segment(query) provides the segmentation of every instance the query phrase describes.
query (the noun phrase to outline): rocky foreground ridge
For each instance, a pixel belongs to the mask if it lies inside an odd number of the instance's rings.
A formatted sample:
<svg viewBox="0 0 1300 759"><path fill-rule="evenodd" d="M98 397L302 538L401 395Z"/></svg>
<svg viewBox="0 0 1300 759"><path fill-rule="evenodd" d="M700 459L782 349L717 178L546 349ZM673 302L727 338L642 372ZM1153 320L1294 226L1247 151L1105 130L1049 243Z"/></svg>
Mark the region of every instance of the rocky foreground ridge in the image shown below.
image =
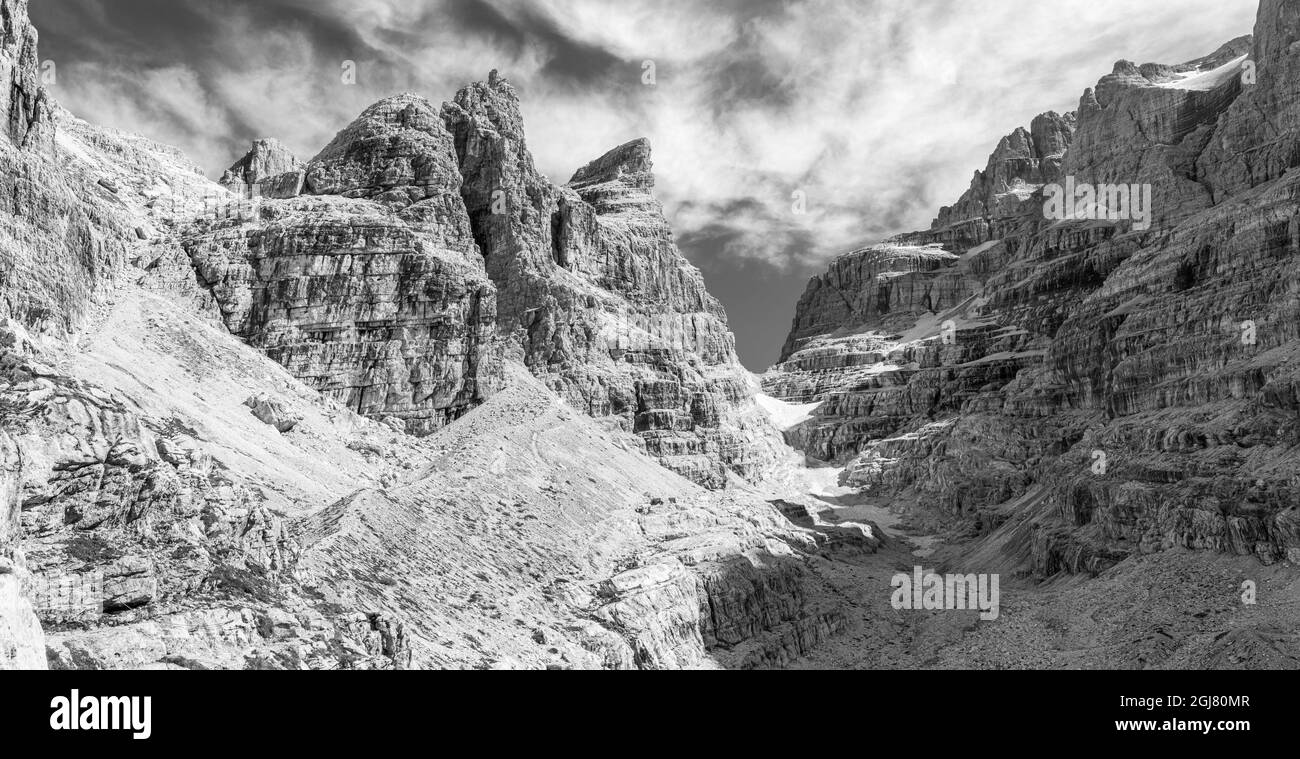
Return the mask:
<svg viewBox="0 0 1300 759"><path fill-rule="evenodd" d="M1062 572L1096 574L1134 555L1186 549L1253 556L1265 564L1300 561L1300 106L1300 1L1262 0L1253 37L1235 39L1207 57L1175 66L1121 61L1066 115L1047 113L1003 139L962 199L941 211L931 228L845 255L808 284L778 365L762 378L766 391L794 402L819 404L810 419L788 433L790 441L814 457L846 465L846 482L880 499L982 538L981 561L998 554L1013 570L1042 578ZM1044 185L1065 182L1147 184L1152 192L1150 227L1126 219L1046 218Z"/></svg>
<svg viewBox="0 0 1300 759"><path fill-rule="evenodd" d="M874 552L882 540L869 524L822 526L796 498L781 500L750 485L791 453L754 399L757 384L737 363L722 309L680 253L655 198L649 145L636 140L597 158L561 187L537 173L526 148L515 91L495 74L438 108L419 96L401 95L374 104L314 157L302 162L273 140L260 141L215 184L173 148L86 124L59 108L38 85L36 43L25 0L0 0L0 122L0 518L0 669L42 667L108 669L499 667L566 668L748 667L785 664L846 627L842 594L822 577L838 556Z"/></svg>

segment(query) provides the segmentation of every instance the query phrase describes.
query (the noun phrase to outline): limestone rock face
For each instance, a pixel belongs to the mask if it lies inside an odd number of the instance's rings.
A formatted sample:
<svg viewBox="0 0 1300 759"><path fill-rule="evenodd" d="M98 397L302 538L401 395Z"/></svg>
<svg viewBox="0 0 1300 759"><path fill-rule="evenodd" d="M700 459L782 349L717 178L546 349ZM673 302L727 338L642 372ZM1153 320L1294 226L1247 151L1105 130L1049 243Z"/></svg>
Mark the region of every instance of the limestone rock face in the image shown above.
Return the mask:
<svg viewBox="0 0 1300 759"><path fill-rule="evenodd" d="M1300 8L1291 0L1262 0L1249 55L1240 72L1241 94L1227 107L1225 116L1215 128L1204 151L1197 159L1197 168L1203 175L1215 202L1281 176L1289 169L1300 164L1300 94L1295 86L1300 66Z"/></svg>
<svg viewBox="0 0 1300 759"><path fill-rule="evenodd" d="M229 330L262 350L310 386L364 415L399 419L410 434L426 434L460 415L490 394L501 373L495 338L495 291L457 225L437 223L438 210L419 203L398 211L370 200L305 196L296 199L262 201L255 216L199 220L188 228L183 242L201 281L210 286Z"/></svg>
<svg viewBox="0 0 1300 759"><path fill-rule="evenodd" d="M850 253L813 281L801 302L780 365L762 379L769 394L816 406L811 419L786 433L791 442L819 457L848 464L844 480L870 494L962 525L1034 575L1102 571L1129 556L1180 547L1254 556L1264 563L1300 558L1293 509L1300 402L1295 393L1300 236L1295 141L1297 2L1261 2L1255 37L1234 40L1205 58L1174 66L1121 62L1082 98L1073 133L1049 118L999 146L974 187L926 232L905 235L873 253ZM1007 181L985 179L1018 164L1006 156L1040 155L1038 132L1063 157L1005 170L1004 175L1031 174L1034 181L1151 184L1152 225L1143 231L1124 219L1045 219L1041 188L1006 206L996 201ZM863 269L862 262L892 256L901 244L930 250L924 293L951 293L894 311L892 267L914 273L911 261Z"/></svg>
<svg viewBox="0 0 1300 759"><path fill-rule="evenodd" d="M38 34L27 17L27 0L0 0L0 122L4 123L7 138L19 147L34 147L48 142L52 137L48 97L40 82L40 64L37 51Z"/></svg>
<svg viewBox="0 0 1300 759"><path fill-rule="evenodd" d="M249 197L287 198L296 196L302 193L305 175L302 165L294 155L276 139L256 140L246 155L227 170L219 183L233 192Z"/></svg>
<svg viewBox="0 0 1300 759"><path fill-rule="evenodd" d="M416 95L400 95L379 102L369 108L307 164L306 192L317 195L335 195L351 198L367 198L398 210L420 203L456 236L468 229L459 196L461 181L451 136L444 127L438 113L428 101Z"/></svg>
<svg viewBox="0 0 1300 759"><path fill-rule="evenodd" d="M756 479L782 454L780 441L751 398L758 388L737 361L722 307L705 290L701 275L678 251L659 202L652 196L653 178L649 144L640 139L619 147L577 171L568 187L558 187L537 172L526 145L518 99L512 87L493 72L488 81L465 87L441 112L454 139L463 181L462 196L489 276L497 286L499 330L533 373L574 405L597 417L612 417L645 439L647 451L673 470L715 488L725 483L728 471Z"/></svg>
<svg viewBox="0 0 1300 759"><path fill-rule="evenodd" d="M930 405L938 388L929 383L912 383L914 376L933 367L939 351L910 349L907 334L938 326L933 315L955 308L969 297L978 283L958 257L935 244L917 245L899 241L856 251L837 259L826 273L813 278L799 303L795 324L781 354L781 363L763 377L764 391L794 403L819 403L813 419L786 433L792 444L811 455L827 460L842 460L857 453L862 442L897 430Z"/></svg>
<svg viewBox="0 0 1300 759"><path fill-rule="evenodd" d="M16 443L7 432L0 430L0 670L27 669L45 669L44 636L30 599L31 578L26 568L25 555L20 546L20 510L19 487L21 476L21 454Z"/></svg>
<svg viewBox="0 0 1300 759"><path fill-rule="evenodd" d="M495 337L496 291L483 269L460 194L460 180L451 138L431 105L420 97L407 95L386 99L368 109L302 169L304 196L264 200L242 212L197 220L187 231L185 244L201 280L211 286L228 327L314 387L364 415L396 419L411 434L428 434L488 397L500 380L500 354ZM286 161L269 160L267 172L284 168ZM259 179L258 169L248 168L247 179Z"/></svg>
<svg viewBox="0 0 1300 759"><path fill-rule="evenodd" d="M229 328L287 367L296 376L367 416L399 419L410 433L427 434L491 396L500 383L501 361L515 357L575 406L640 434L649 452L671 468L713 488L725 485L729 472L757 479L788 451L752 398L758 386L739 364L722 308L705 290L700 273L678 252L654 190L650 147L643 139L620 146L578 171L569 187L559 187L537 172L527 149L517 95L496 73L464 89L438 112L421 96L403 95L375 103L302 168L301 198L277 199L274 190L248 212L195 222L184 241L200 277L212 290ZM248 185L286 184L264 176L293 166L272 146L258 147L228 173Z"/></svg>

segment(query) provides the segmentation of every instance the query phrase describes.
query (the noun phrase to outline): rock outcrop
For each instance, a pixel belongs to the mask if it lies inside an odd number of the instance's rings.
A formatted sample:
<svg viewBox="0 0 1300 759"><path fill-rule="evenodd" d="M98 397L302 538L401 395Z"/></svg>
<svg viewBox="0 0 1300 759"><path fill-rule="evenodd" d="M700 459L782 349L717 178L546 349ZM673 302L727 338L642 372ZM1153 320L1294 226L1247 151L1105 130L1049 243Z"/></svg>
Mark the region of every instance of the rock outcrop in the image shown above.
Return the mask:
<svg viewBox="0 0 1300 759"><path fill-rule="evenodd" d="M194 221L183 241L201 279L211 288L229 329L263 351L309 385L363 415L397 420L411 434L428 434L488 398L500 383L501 359L496 340L496 294L471 235L450 136L428 102L415 96L398 96L373 105L302 169L305 196L276 199L265 195L255 204Z"/></svg>
<svg viewBox="0 0 1300 759"><path fill-rule="evenodd" d="M0 119L11 142L20 147L43 147L52 136L48 97L41 83L41 72L37 49L38 35L27 16L27 0L0 0Z"/></svg>
<svg viewBox="0 0 1300 759"><path fill-rule="evenodd" d="M464 183L461 191L487 271L498 288L499 329L533 373L564 398L595 417L611 417L643 438L648 452L670 468L712 488L724 485L728 471L759 479L781 454L779 438L751 398L758 388L738 362L721 305L705 291L701 274L678 252L660 206L651 193L653 179L649 144L641 140L622 145L577 171L567 187L556 187L536 171L525 141L518 99L512 87L494 72L487 80L462 89L441 114L454 137Z"/></svg>
<svg viewBox="0 0 1300 759"><path fill-rule="evenodd" d="M276 139L264 139L255 141L246 155L227 170L220 181L222 186L235 193L245 197L289 198L299 195L303 190L306 173L297 158Z"/></svg>
<svg viewBox="0 0 1300 759"><path fill-rule="evenodd" d="M428 434L487 399L500 385L501 363L507 358L521 360L555 392L593 416L609 418L644 439L647 451L672 469L710 487L724 487L729 473L759 479L786 454L780 438L753 401L758 386L739 364L721 305L706 292L700 273L679 253L653 188L650 146L642 139L617 148L578 171L568 187L558 187L537 172L526 144L517 95L494 71L488 81L469 85L439 111L414 94L389 98L368 109L300 170L272 143L259 143L226 177L262 189L257 207L196 222L184 241L202 279L210 286L230 329L284 365L298 378L368 417L400 419L413 434ZM280 190L297 182L303 195L284 199Z"/></svg>
<svg viewBox="0 0 1300 759"><path fill-rule="evenodd" d="M780 363L763 380L768 393L819 407L787 437L815 456L847 464L846 482L915 513L942 516L1020 558L1014 569L1045 577L1059 572L1098 573L1131 555L1183 548L1251 555L1266 563L1300 559L1294 510L1298 400L1295 391L1300 237L1295 113L1300 7L1294 0L1264 0L1253 37L1234 40L1208 57L1176 66L1122 62L1083 97L1070 134L1070 118L1046 115L1001 143L970 191L928 230L846 256L809 284ZM1151 225L1143 229L1130 218L1049 218L1042 183L1151 185ZM895 304L897 269L915 281L918 250L929 251L920 298Z"/></svg>
<svg viewBox="0 0 1300 759"><path fill-rule="evenodd" d="M985 170L976 172L970 188L953 206L941 208L932 225L936 238L945 242L959 241L968 245L976 245L1005 236L1023 213L1023 206L1033 201L1036 192L1045 185L1063 180L1062 161L1071 142L1076 124L1076 114L1048 112L1035 117L1028 129L1020 128L1003 138L991 156Z"/></svg>

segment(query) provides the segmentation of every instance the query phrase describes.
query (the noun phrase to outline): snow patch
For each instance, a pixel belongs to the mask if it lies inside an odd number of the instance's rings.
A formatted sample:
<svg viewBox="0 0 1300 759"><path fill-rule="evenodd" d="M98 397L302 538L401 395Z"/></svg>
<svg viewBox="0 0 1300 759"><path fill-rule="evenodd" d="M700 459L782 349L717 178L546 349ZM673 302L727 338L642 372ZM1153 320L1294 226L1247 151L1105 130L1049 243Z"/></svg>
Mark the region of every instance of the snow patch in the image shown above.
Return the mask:
<svg viewBox="0 0 1300 759"><path fill-rule="evenodd" d="M822 401L806 404L797 404L789 403L765 394L757 394L756 399L759 406L769 413L777 427L782 430L788 430L812 418L815 410L823 403Z"/></svg>
<svg viewBox="0 0 1300 759"><path fill-rule="evenodd" d="M1239 74L1243 62L1247 59L1248 55L1243 55L1223 65L1209 71L1193 71L1180 75L1182 78L1169 82L1155 84L1155 86L1168 89L1203 91L1213 90L1231 77Z"/></svg>

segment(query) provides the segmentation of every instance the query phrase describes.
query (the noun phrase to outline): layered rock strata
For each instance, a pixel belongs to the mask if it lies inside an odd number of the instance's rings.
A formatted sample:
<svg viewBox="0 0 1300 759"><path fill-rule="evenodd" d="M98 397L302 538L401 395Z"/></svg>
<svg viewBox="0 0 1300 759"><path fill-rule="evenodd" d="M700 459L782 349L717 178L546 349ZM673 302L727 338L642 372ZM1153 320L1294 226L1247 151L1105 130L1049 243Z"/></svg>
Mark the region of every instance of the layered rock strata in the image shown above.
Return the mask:
<svg viewBox="0 0 1300 759"><path fill-rule="evenodd" d="M285 147L277 139L256 140L246 155L227 170L220 181L221 185L232 192L250 198L262 197L275 198L294 197L302 193L306 174L300 161Z"/></svg>
<svg viewBox="0 0 1300 759"><path fill-rule="evenodd" d="M554 186L536 171L525 141L518 99L512 87L494 73L487 82L470 85L442 108L443 118L456 141L466 207L490 276L498 287L500 329L536 376L577 407L596 417L611 417L641 436L649 453L675 471L715 488L725 482L728 471L758 479L781 453L779 439L751 398L758 388L738 362L722 308L705 290L700 273L678 252L660 206L654 195L650 147L643 139L620 146L577 171L567 187Z"/></svg>
<svg viewBox="0 0 1300 759"><path fill-rule="evenodd" d="M756 480L785 455L781 441L752 399L758 386L738 362L722 308L706 291L700 274L678 251L653 189L650 147L642 139L621 146L579 170L568 187L558 187L537 172L527 149L517 95L494 71L488 81L468 86L437 113L425 99L406 94L373 105L297 173L280 150L261 142L226 175L248 186L286 187L301 172L301 197L286 200L266 191L256 209L197 222L185 242L202 279L211 287L229 327L313 386L369 417L394 417L413 434L427 434L482 402L498 389L502 357L517 358L565 399L595 417L608 417L643 438L648 452L670 468L710 487L723 487L730 472Z"/></svg>
<svg viewBox="0 0 1300 759"><path fill-rule="evenodd" d="M848 464L847 481L874 495L961 522L975 534L992 534L1025 573L1099 572L1131 555L1183 548L1251 555L1266 563L1300 559L1294 508L1295 435L1300 409L1295 394L1298 231L1295 67L1300 59L1300 6L1292 0L1261 3L1255 37L1232 41L1208 57L1177 66L1122 63L1083 96L1065 152L1034 180L1151 185L1150 228L1122 218L1047 219L1041 188L1008 205L985 192L983 178L928 231L909 235L872 253L852 253L810 284L779 365L763 379L768 392L805 403L821 402L812 419L790 433L790 439L815 455ZM858 261L891 254L900 244L941 246L951 257L930 276L966 283L951 299L896 325L878 295L891 272L845 277ZM875 310L863 314L847 304L875 298ZM990 162L997 165L1015 141L1004 140Z"/></svg>

